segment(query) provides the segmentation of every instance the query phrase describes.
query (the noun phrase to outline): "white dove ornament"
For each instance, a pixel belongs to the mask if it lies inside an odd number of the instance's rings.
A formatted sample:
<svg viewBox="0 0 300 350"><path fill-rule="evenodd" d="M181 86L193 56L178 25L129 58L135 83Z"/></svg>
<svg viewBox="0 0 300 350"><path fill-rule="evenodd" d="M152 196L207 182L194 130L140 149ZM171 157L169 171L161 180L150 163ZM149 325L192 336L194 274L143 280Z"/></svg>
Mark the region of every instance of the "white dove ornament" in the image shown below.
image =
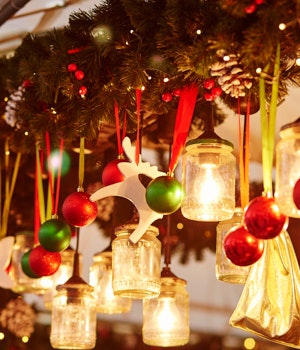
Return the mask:
<svg viewBox="0 0 300 350"><path fill-rule="evenodd" d="M0 240L0 287L3 288L8 289L12 288L13 284L13 282L6 271L6 270L9 265L11 258L12 251L14 242L14 237L12 236L6 236Z"/></svg>
<svg viewBox="0 0 300 350"><path fill-rule="evenodd" d="M139 178L139 174L145 175L153 179L167 174L166 173L159 171L156 166L151 166L150 163L141 161L141 155L137 165L135 161L135 147L131 145L131 140L127 137L125 137L122 143L123 148L130 162L122 162L117 165L124 176L124 181L109 185L98 190L90 196L90 201L96 201L111 196L117 196L125 198L131 201L138 211L139 217L139 221L137 227L132 233L129 238L132 243L137 243L141 238L151 224L155 221L163 217L163 214L155 212L149 207L146 201L146 189L140 181Z"/></svg>

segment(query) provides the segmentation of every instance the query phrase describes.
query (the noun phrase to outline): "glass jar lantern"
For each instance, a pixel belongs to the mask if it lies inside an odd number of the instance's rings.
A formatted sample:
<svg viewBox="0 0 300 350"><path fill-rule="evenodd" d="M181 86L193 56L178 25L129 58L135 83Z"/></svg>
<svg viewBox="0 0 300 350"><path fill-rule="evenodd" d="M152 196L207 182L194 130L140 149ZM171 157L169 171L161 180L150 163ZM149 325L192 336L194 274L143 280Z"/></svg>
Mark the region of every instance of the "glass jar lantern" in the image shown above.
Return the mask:
<svg viewBox="0 0 300 350"><path fill-rule="evenodd" d="M158 297L143 300L143 321L142 334L144 343L153 346L160 346L164 347L179 346L187 344L189 340L190 331L189 326L189 296L186 290L186 281L176 277L162 277L161 282L161 291Z"/></svg>
<svg viewBox="0 0 300 350"><path fill-rule="evenodd" d="M132 300L129 298L121 297L114 294L112 286L112 250L108 250L95 254L93 258L93 263L90 268L89 283L94 289L94 295L96 302L97 312L102 313L111 314L122 313L126 313L130 311L132 303Z"/></svg>
<svg viewBox="0 0 300 350"><path fill-rule="evenodd" d="M19 231L15 236L15 242L13 246L11 260L11 267L9 271L9 274L13 282L12 291L16 293L31 293L44 294L52 288L52 280L51 276L47 276L39 278L31 278L24 273L21 265L21 261L23 256L26 252L34 247L34 233L31 231Z"/></svg>
<svg viewBox="0 0 300 350"><path fill-rule="evenodd" d="M129 223L116 228L115 233L116 237L112 242L113 290L115 295L137 299L141 299L145 298L158 296L160 292L161 247L161 243L157 237L159 233L158 229L151 225L137 243L133 243L128 239L137 226L135 223Z"/></svg>
<svg viewBox="0 0 300 350"><path fill-rule="evenodd" d="M233 217L227 220L222 221L218 224L216 229L217 233L216 244L216 278L219 280L230 283L242 284L246 282L250 270L250 266L238 266L232 263L226 256L223 247L224 238L230 229L240 226L243 220L243 209L239 207L235 209Z"/></svg>
<svg viewBox="0 0 300 350"><path fill-rule="evenodd" d="M96 327L97 323L96 302L93 296L93 288L87 284L78 276L72 276L65 284L57 286L57 294L54 296L52 304L52 314L51 325L50 342L53 348L58 349L93 349L96 343Z"/></svg>
<svg viewBox="0 0 300 350"><path fill-rule="evenodd" d="M289 217L300 218L300 212L295 205L293 198L293 191L295 184L300 177L300 118L292 123L282 126L279 133L281 139L276 146L276 171L275 194L276 203L277 203L282 213Z"/></svg>
<svg viewBox="0 0 300 350"><path fill-rule="evenodd" d="M235 188L236 166L236 159L232 153L233 149L233 145L229 141L218 138L200 138L189 141L186 145L186 148L182 158L182 183L185 193L181 208L183 216L191 220L202 221L220 221L228 219L233 215L235 204Z"/></svg>

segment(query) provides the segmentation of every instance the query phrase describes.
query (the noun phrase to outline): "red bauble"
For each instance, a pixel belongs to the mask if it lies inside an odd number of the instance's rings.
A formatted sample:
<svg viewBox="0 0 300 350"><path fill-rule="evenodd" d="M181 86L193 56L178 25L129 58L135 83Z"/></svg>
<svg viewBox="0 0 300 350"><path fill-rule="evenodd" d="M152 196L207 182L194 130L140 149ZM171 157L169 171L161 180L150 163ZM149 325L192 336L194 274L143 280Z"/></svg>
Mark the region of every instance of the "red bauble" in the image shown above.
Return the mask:
<svg viewBox="0 0 300 350"><path fill-rule="evenodd" d="M162 99L164 102L168 102L172 101L173 97L172 93L168 92L167 92L162 95Z"/></svg>
<svg viewBox="0 0 300 350"><path fill-rule="evenodd" d="M293 191L293 199L294 203L298 210L299 209L300 211L300 179L298 179L295 184Z"/></svg>
<svg viewBox="0 0 300 350"><path fill-rule="evenodd" d="M84 72L81 70L76 70L75 73L75 78L78 80L82 80L84 77Z"/></svg>
<svg viewBox="0 0 300 350"><path fill-rule="evenodd" d="M256 237L262 239L270 239L274 238L281 233L283 229L287 227L288 221L286 216L280 212L279 208L273 197L260 196L253 199L249 204L245 211L244 218L244 222L249 232Z"/></svg>
<svg viewBox="0 0 300 350"><path fill-rule="evenodd" d="M52 275L57 271L60 266L61 262L61 256L59 252L52 252L48 251L41 246L39 245L34 248L30 251L29 258L29 263L30 267L34 274L35 274L40 277L44 276L48 276Z"/></svg>
<svg viewBox="0 0 300 350"><path fill-rule="evenodd" d="M68 65L68 71L71 72L75 72L77 69L77 65L73 63L72 63Z"/></svg>
<svg viewBox="0 0 300 350"><path fill-rule="evenodd" d="M62 212L65 219L71 226L80 227L88 225L92 223L96 219L98 211L98 207L96 202L92 202L89 198L91 198L89 194L85 192L74 192L67 196L63 203L62 208Z"/></svg>
<svg viewBox="0 0 300 350"><path fill-rule="evenodd" d="M224 250L225 254L230 261L234 264L238 266L248 266L253 264L260 259L263 253L264 249L264 241L253 236L249 232L244 225L242 225L229 230L224 239Z"/></svg>
<svg viewBox="0 0 300 350"><path fill-rule="evenodd" d="M102 175L102 183L106 186L116 183L121 182L124 180L124 176L122 172L120 170L118 166L119 163L123 162L127 162L127 160L120 158L122 159L116 159L111 161L107 164L103 170Z"/></svg>
<svg viewBox="0 0 300 350"><path fill-rule="evenodd" d="M83 87L82 85L79 89L79 91L78 91L81 96L85 96L87 93L87 87L83 85Z"/></svg>
<svg viewBox="0 0 300 350"><path fill-rule="evenodd" d="M209 89L209 90L213 88L215 86L215 82L214 79L206 79L205 81L204 79L203 86L205 89Z"/></svg>

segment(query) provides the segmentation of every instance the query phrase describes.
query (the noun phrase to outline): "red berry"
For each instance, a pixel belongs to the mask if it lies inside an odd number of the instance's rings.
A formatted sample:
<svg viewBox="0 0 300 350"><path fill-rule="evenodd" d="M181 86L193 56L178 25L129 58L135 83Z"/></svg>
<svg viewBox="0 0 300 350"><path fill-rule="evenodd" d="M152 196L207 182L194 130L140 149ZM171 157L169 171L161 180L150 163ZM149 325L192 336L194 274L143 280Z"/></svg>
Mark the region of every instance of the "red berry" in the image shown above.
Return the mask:
<svg viewBox="0 0 300 350"><path fill-rule="evenodd" d="M212 89L214 87L215 83L216 82L212 79L206 79L205 81L204 79L203 85L205 89Z"/></svg>
<svg viewBox="0 0 300 350"><path fill-rule="evenodd" d="M255 3L258 5L260 5L264 3L264 0L255 0Z"/></svg>
<svg viewBox="0 0 300 350"><path fill-rule="evenodd" d="M222 89L219 87L213 87L211 91L211 93L214 97L215 98L221 96L222 92Z"/></svg>
<svg viewBox="0 0 300 350"><path fill-rule="evenodd" d="M77 69L77 65L73 63L72 63L68 65L68 71L71 72L75 72Z"/></svg>
<svg viewBox="0 0 300 350"><path fill-rule="evenodd" d="M213 101L215 97L210 93L204 93L204 99L207 101Z"/></svg>
<svg viewBox="0 0 300 350"><path fill-rule="evenodd" d="M162 95L162 99L164 102L168 102L172 101L173 97L171 93L167 92Z"/></svg>
<svg viewBox="0 0 300 350"><path fill-rule="evenodd" d="M173 90L173 96L178 97L179 97L181 93L181 89L178 88L178 89Z"/></svg>
<svg viewBox="0 0 300 350"><path fill-rule="evenodd" d="M248 14L253 14L255 12L256 8L256 4L254 3L252 4L251 4L245 8L245 12Z"/></svg>
<svg viewBox="0 0 300 350"><path fill-rule="evenodd" d="M25 88L30 87L32 84L30 80L26 79L25 81L24 79L22 86Z"/></svg>
<svg viewBox="0 0 300 350"><path fill-rule="evenodd" d="M84 72L81 70L76 70L75 73L75 78L78 80L82 80L84 77Z"/></svg>
<svg viewBox="0 0 300 350"><path fill-rule="evenodd" d="M81 96L85 96L87 93L87 87L85 86L81 86L79 89L79 93Z"/></svg>

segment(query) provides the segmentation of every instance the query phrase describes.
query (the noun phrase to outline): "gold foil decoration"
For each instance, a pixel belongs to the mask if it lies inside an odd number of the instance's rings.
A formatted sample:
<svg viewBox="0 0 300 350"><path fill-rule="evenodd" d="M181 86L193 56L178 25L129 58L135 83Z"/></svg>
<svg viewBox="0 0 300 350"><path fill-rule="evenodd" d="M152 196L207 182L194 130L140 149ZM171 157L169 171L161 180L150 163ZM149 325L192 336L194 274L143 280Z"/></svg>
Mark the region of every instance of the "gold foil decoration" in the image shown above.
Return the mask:
<svg viewBox="0 0 300 350"><path fill-rule="evenodd" d="M280 235L265 242L265 250L263 255L260 260L253 265L251 269L238 304L231 317L229 322L231 326L242 329L277 343L296 348L300 348L300 275L299 267L296 255L288 233L284 230Z"/></svg>

